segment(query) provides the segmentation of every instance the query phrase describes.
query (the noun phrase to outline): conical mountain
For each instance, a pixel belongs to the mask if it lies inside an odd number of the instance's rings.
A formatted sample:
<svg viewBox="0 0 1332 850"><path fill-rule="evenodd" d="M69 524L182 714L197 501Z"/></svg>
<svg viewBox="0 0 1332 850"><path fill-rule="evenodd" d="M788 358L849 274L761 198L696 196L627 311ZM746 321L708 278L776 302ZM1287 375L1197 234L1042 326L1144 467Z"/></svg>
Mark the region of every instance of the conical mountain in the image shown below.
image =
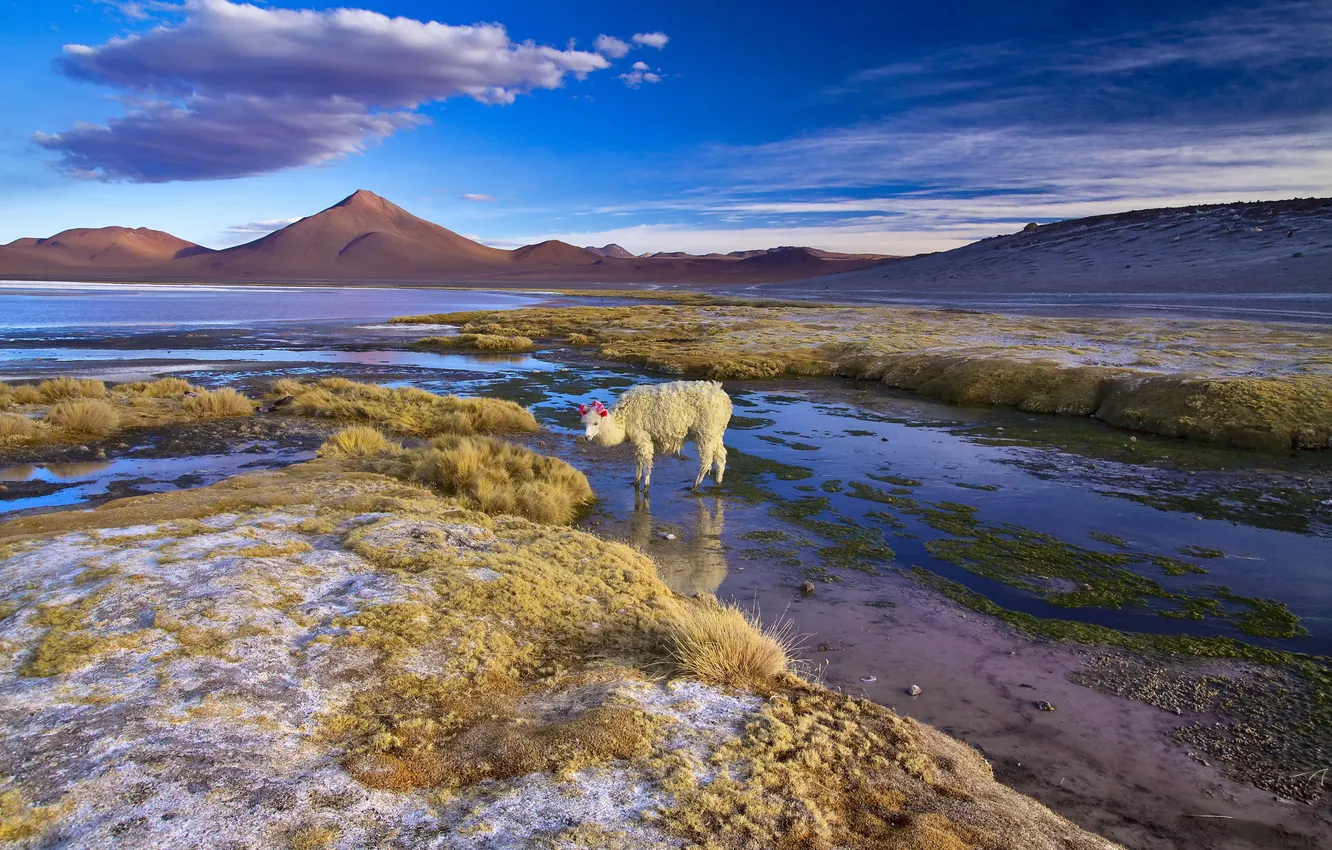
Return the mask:
<svg viewBox="0 0 1332 850"><path fill-rule="evenodd" d="M413 279L492 270L511 264L510 252L485 246L416 216L367 190L360 190L335 205L259 239L190 263L222 277L271 277L277 279L348 279L380 280Z"/></svg>

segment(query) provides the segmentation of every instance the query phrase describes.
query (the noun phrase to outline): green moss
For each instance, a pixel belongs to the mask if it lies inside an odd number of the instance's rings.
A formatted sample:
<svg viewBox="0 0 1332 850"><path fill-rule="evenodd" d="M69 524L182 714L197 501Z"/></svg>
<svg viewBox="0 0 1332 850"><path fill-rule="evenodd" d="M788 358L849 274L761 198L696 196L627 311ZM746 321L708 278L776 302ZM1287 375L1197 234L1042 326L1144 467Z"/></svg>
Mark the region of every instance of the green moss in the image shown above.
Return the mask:
<svg viewBox="0 0 1332 850"><path fill-rule="evenodd" d="M821 483L820 488L824 491L830 493L838 493L842 491L842 481L839 479L830 479Z"/></svg>
<svg viewBox="0 0 1332 850"><path fill-rule="evenodd" d="M859 482L854 481L849 483L849 495L855 498L887 504L905 510L912 510L919 507L919 502L913 498L891 494L879 488Z"/></svg>
<svg viewBox="0 0 1332 850"><path fill-rule="evenodd" d="M1205 637L1127 632L1092 624L1045 618L1006 609L959 583L944 578L919 567L912 567L910 573L916 581L973 610L993 616L1032 635L1092 645L1119 647L1136 651L1152 651L1191 656L1215 658L1229 658L1278 666L1311 664L1317 667L1326 667L1327 659L1256 646L1228 637ZM1328 679L1324 686L1328 699L1332 702L1332 672L1323 672Z"/></svg>
<svg viewBox="0 0 1332 850"><path fill-rule="evenodd" d="M1194 564L1166 556L1153 555L1148 559L1168 576L1178 576L1188 574L1206 574L1207 570Z"/></svg>
<svg viewBox="0 0 1332 850"><path fill-rule="evenodd" d="M978 484L963 482L955 482L955 486L966 489L982 491L997 491L1001 489L1001 487L997 485L992 485Z"/></svg>
<svg viewBox="0 0 1332 850"><path fill-rule="evenodd" d="M773 529L759 529L740 534L738 539L754 542L769 543L790 540L792 536L784 531Z"/></svg>
<svg viewBox="0 0 1332 850"><path fill-rule="evenodd" d="M1096 531L1091 531L1088 536L1093 539L1101 542L1121 548L1128 548L1128 543L1121 537L1111 533Z"/></svg>
<svg viewBox="0 0 1332 850"><path fill-rule="evenodd" d="M1200 558L1220 558L1225 556L1224 551L1202 546L1191 545L1179 547L1177 551L1188 556Z"/></svg>
<svg viewBox="0 0 1332 850"><path fill-rule="evenodd" d="M843 431L847 436L861 437L876 436L875 432L861 429L847 429Z"/></svg>
<svg viewBox="0 0 1332 850"><path fill-rule="evenodd" d="M886 475L870 473L866 476L880 482L892 484L898 487L918 487L923 485L921 481L910 478L893 475Z"/></svg>

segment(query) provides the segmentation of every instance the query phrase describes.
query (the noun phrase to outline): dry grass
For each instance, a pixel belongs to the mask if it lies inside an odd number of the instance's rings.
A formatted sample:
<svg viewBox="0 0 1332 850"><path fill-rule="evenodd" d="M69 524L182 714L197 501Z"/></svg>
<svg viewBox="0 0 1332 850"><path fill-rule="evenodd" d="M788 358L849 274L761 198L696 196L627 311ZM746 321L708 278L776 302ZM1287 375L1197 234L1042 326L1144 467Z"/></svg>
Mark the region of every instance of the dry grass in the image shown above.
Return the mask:
<svg viewBox="0 0 1332 850"><path fill-rule="evenodd" d="M44 402L51 403L69 399L86 398L104 398L107 394L106 386L102 381L94 379L82 379L63 376L43 381L36 387Z"/></svg>
<svg viewBox="0 0 1332 850"><path fill-rule="evenodd" d="M392 463L393 468L404 471L410 480L422 483L491 515L504 514L519 516L548 524L568 524L595 496L584 474L558 458L544 456L517 445L489 437L444 436L432 440L429 446L408 451Z"/></svg>
<svg viewBox="0 0 1332 850"><path fill-rule="evenodd" d="M685 611L669 625L671 652L677 666L682 672L709 684L748 690L769 690L787 674L793 672L794 654L799 651L800 639L789 619L765 630L755 617L731 604L724 604L709 596Z"/></svg>
<svg viewBox="0 0 1332 850"><path fill-rule="evenodd" d="M196 387L184 379L173 377L165 377L149 382L138 382L117 387L116 390L151 398L183 398L187 393L199 391Z"/></svg>
<svg viewBox="0 0 1332 850"><path fill-rule="evenodd" d="M182 410L200 419L252 416L255 410L253 402L243 394L231 388L223 388L215 390L202 390L197 395L183 399Z"/></svg>
<svg viewBox="0 0 1332 850"><path fill-rule="evenodd" d="M317 451L318 457L351 458L370 458L401 451L402 445L391 440L375 428L367 426L353 426L340 430L322 444Z"/></svg>
<svg viewBox="0 0 1332 850"><path fill-rule="evenodd" d="M691 304L612 307L529 308L509 311L471 311L396 319L458 325L461 334L519 335L538 340L597 346L600 356L670 374L742 380L811 375L837 375L881 382L956 404L1011 406L1028 412L1095 417L1117 426L1255 449L1328 448L1332 431L1332 331L1261 323L1020 317L906 308Z"/></svg>
<svg viewBox="0 0 1332 850"><path fill-rule="evenodd" d="M41 392L36 385L28 384L21 384L11 388L10 399L13 404L24 405L39 404L44 403L45 400Z"/></svg>
<svg viewBox="0 0 1332 850"><path fill-rule="evenodd" d="M391 388L355 382L340 378L330 378L307 384L279 381L274 387L273 393L293 396L295 401L281 409L289 414L374 423L396 434L407 436L498 434L530 432L539 429L535 419L525 408L511 402L497 399L474 399L436 395L417 388Z"/></svg>
<svg viewBox="0 0 1332 850"><path fill-rule="evenodd" d="M35 427L33 422L29 417L16 414L0 414L0 440L9 439L22 439L31 435Z"/></svg>
<svg viewBox="0 0 1332 850"><path fill-rule="evenodd" d="M58 428L83 435L101 436L114 432L119 427L120 418L115 409L108 403L100 400L83 399L58 403L47 413L45 421Z"/></svg>
<svg viewBox="0 0 1332 850"><path fill-rule="evenodd" d="M423 338L417 342L421 347L461 350L470 350L490 352L529 352L535 347L532 339L525 336L516 335L478 334L466 333L453 336Z"/></svg>
<svg viewBox="0 0 1332 850"><path fill-rule="evenodd" d="M42 835L56 821L59 811L59 806L36 806L30 803L19 790L9 789L0 792L0 842L16 842Z"/></svg>

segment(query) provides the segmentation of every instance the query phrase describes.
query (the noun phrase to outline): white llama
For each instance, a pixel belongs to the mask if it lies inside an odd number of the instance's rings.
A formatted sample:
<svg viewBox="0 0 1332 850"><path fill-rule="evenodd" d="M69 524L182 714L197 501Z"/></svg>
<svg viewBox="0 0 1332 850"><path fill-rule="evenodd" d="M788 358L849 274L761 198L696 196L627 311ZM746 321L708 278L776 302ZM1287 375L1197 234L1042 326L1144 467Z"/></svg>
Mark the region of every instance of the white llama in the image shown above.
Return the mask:
<svg viewBox="0 0 1332 850"><path fill-rule="evenodd" d="M719 382L695 381L633 387L621 395L609 410L597 401L578 407L587 440L612 447L627 440L634 446L636 458L635 486L650 487L654 454L679 454L686 439L692 439L699 456L699 469L693 487L697 490L710 467L714 469L715 482L720 485L724 476L726 456L723 440L732 412L732 403Z"/></svg>

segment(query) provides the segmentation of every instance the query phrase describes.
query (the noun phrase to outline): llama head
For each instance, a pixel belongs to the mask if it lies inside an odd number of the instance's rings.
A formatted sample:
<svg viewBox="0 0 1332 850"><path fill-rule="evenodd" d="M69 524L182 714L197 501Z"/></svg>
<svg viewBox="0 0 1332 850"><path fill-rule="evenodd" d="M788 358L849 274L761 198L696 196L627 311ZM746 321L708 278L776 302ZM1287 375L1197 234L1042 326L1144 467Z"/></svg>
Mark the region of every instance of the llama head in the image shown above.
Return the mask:
<svg viewBox="0 0 1332 850"><path fill-rule="evenodd" d="M580 421L585 425L585 438L589 441L594 440L604 425L609 419L609 412L599 401L595 400L588 404L579 405L578 410Z"/></svg>

